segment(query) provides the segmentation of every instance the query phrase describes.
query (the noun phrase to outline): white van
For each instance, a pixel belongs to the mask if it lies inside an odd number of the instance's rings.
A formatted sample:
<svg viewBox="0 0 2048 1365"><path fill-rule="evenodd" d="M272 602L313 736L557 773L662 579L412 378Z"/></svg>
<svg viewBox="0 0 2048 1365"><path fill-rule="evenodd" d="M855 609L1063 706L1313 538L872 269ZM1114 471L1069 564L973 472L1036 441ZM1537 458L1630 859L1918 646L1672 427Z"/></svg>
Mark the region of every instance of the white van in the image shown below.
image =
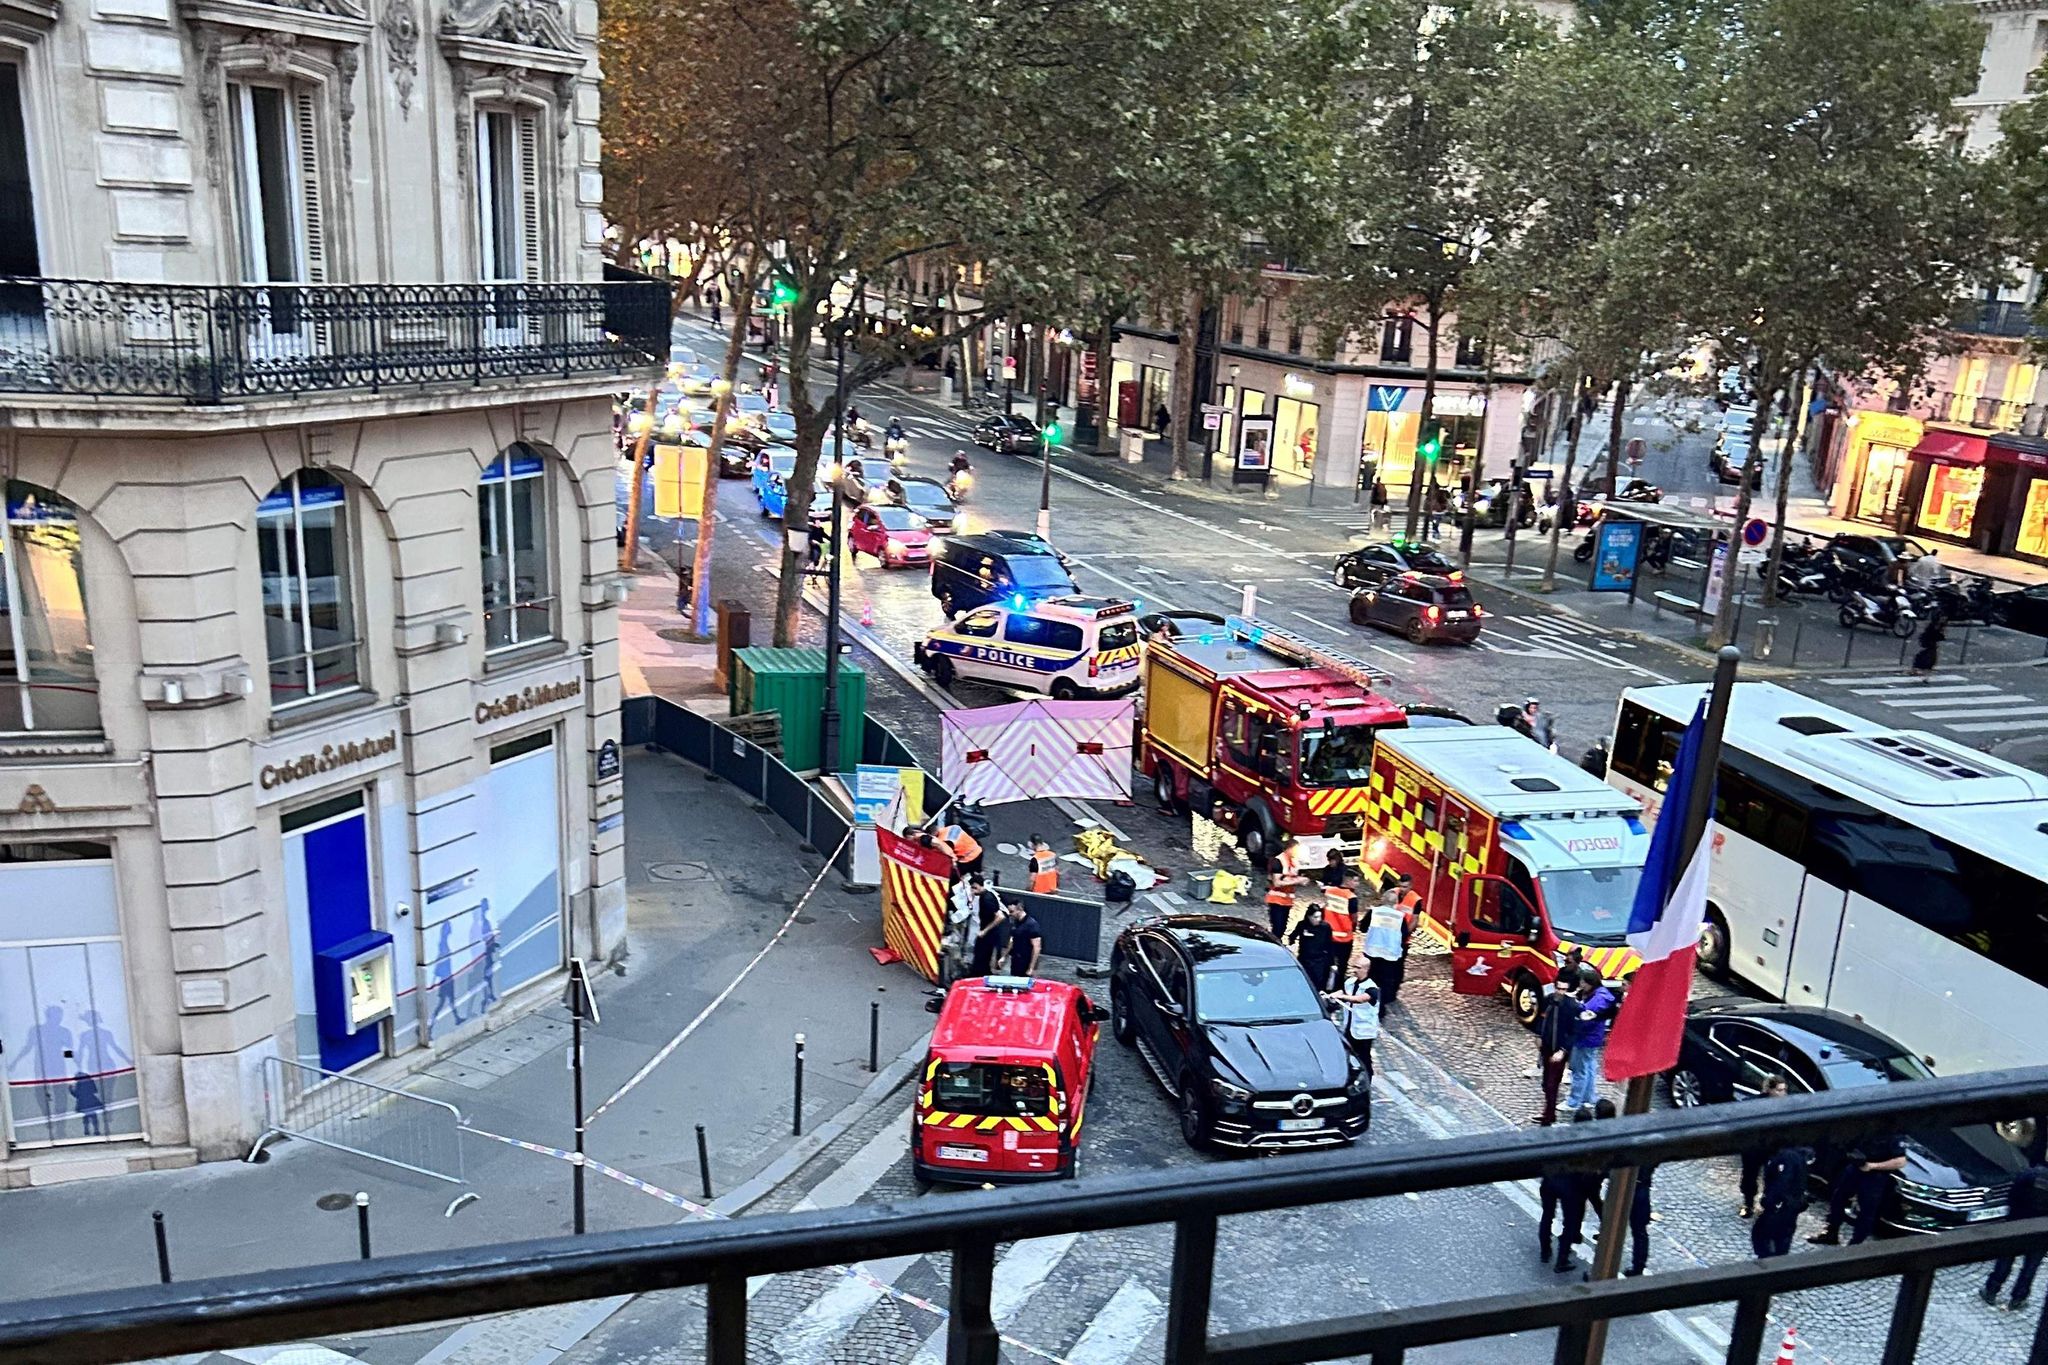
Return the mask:
<svg viewBox="0 0 2048 1365"><path fill-rule="evenodd" d="M1138 685L1141 644L1135 607L1127 600L1074 595L1031 601L1020 598L976 608L933 632L915 647L915 661L943 688L959 678L1047 693L1057 699L1120 695Z"/></svg>

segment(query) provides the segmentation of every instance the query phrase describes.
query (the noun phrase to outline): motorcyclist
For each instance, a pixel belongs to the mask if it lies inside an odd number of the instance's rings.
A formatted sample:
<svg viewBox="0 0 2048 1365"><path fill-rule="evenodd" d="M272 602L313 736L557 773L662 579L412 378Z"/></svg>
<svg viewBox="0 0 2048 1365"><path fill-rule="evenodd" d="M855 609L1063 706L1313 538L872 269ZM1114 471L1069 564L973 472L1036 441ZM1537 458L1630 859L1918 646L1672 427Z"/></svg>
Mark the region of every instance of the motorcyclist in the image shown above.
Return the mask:
<svg viewBox="0 0 2048 1365"><path fill-rule="evenodd" d="M1579 758L1579 765L1583 770L1596 777L1605 779L1609 765L1609 752L1607 738L1601 737Z"/></svg>
<svg viewBox="0 0 2048 1365"><path fill-rule="evenodd" d="M900 417L892 416L887 425L885 435L886 439L892 442L907 439Z"/></svg>
<svg viewBox="0 0 2048 1365"><path fill-rule="evenodd" d="M1539 700L1533 696L1526 699L1523 710L1526 727L1525 733L1547 748L1555 748L1554 726L1548 714L1541 712Z"/></svg>
<svg viewBox="0 0 2048 1365"><path fill-rule="evenodd" d="M965 451L956 451L949 465L949 474L954 475L971 473L971 463Z"/></svg>

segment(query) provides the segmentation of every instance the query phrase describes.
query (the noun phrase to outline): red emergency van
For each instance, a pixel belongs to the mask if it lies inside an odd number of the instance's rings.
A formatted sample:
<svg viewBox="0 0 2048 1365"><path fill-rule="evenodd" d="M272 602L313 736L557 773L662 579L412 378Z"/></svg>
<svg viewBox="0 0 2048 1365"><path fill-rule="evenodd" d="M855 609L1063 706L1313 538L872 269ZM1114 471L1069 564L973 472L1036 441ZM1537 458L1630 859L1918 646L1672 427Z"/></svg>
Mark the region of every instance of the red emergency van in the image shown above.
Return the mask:
<svg viewBox="0 0 2048 1365"><path fill-rule="evenodd" d="M912 1113L911 1141L914 1177L920 1182L1010 1183L1073 1177L1100 1021L1107 1016L1077 986L1043 979L993 976L961 980L927 1007L939 1013Z"/></svg>

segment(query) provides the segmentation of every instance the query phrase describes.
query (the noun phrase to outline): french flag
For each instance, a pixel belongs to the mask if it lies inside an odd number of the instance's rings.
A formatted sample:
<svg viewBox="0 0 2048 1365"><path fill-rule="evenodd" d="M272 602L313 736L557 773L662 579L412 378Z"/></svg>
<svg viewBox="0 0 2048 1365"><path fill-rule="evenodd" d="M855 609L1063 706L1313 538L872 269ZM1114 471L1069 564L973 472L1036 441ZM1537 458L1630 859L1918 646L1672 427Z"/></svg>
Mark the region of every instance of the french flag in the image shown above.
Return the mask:
<svg viewBox="0 0 2048 1365"><path fill-rule="evenodd" d="M1604 1065L1606 1078L1616 1082L1667 1071L1677 1064L1695 966L1697 943L1705 916L1713 838L1711 818L1686 866L1679 865L1682 830L1695 782L1714 783L1714 774L1700 771L1699 754L1705 725L1703 700L1686 731L1664 797L1629 920L1628 942L1643 961L1631 982L1609 1036Z"/></svg>

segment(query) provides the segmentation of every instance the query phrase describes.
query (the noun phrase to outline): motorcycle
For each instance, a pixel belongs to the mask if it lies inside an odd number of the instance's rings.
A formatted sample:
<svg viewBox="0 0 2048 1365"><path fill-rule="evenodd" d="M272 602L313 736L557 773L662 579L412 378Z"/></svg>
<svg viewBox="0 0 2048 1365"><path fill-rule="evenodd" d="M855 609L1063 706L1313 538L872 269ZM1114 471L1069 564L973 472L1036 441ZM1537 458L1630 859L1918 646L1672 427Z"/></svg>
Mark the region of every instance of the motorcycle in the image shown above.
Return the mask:
<svg viewBox="0 0 2048 1365"><path fill-rule="evenodd" d="M884 452L896 474L900 475L904 473L907 467L908 451L907 436L897 435L885 439Z"/></svg>
<svg viewBox="0 0 2048 1365"><path fill-rule="evenodd" d="M1864 624L1888 631L1898 638L1905 639L1913 635L1918 627L1919 615L1907 593L1903 589L1893 588L1882 590L1851 590L1849 598L1838 610L1838 620L1843 627L1852 629Z"/></svg>
<svg viewBox="0 0 2048 1365"><path fill-rule="evenodd" d="M947 496L957 503L963 501L974 481L971 466L964 456L955 456L945 486Z"/></svg>
<svg viewBox="0 0 2048 1365"><path fill-rule="evenodd" d="M863 449L873 449L878 430L864 418L854 418L847 425L847 437Z"/></svg>

